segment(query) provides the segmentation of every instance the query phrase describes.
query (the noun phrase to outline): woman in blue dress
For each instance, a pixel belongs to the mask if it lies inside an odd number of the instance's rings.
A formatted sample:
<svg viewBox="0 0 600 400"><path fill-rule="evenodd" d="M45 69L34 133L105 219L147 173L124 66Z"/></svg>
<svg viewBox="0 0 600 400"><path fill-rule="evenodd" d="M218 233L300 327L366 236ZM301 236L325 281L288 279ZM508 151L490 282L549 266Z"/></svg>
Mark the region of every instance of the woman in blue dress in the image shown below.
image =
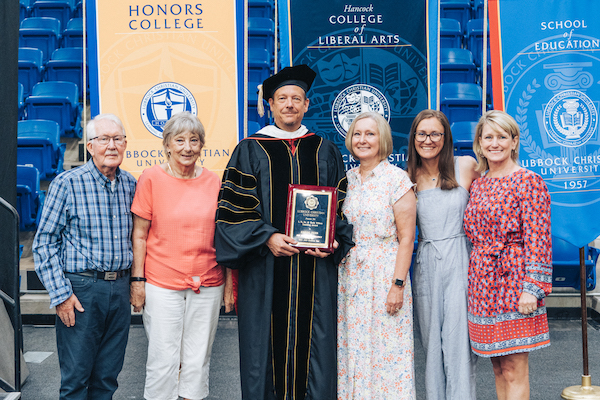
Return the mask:
<svg viewBox="0 0 600 400"><path fill-rule="evenodd" d="M470 156L454 157L452 136L448 119L442 112L434 110L424 110L417 115L412 125L409 138L409 150L407 166L409 176L416 185L417 199L417 225L419 233L419 243L413 275L413 293L415 312L422 342L426 355L426 382L427 398L431 400L470 399L475 400L475 357L470 348L467 317L467 292L470 245L463 229L463 216L469 197L470 184L480 175L476 172L477 162Z"/></svg>

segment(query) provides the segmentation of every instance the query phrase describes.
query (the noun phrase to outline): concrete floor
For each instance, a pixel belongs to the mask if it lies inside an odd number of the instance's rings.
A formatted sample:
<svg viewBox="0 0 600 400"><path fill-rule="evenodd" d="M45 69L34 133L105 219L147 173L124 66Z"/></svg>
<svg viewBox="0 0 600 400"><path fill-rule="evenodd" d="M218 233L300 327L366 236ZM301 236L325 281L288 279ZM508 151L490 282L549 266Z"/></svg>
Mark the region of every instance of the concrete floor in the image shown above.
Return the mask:
<svg viewBox="0 0 600 400"><path fill-rule="evenodd" d="M560 399L560 394L565 387L581 384L582 369L581 322L575 319L569 320L550 320L550 326L552 345L548 348L530 354L531 400ZM50 326L24 326L24 347L26 358L32 357L33 352L51 353L40 362L27 362L30 374L23 388L22 400L48 400L57 398L60 379L54 332L54 328ZM237 323L235 318L221 317L213 349L210 376L210 400L235 400L241 398L239 385ZM145 371L146 348L147 342L142 325L132 325L124 366L119 378L120 387L114 396L114 400L142 399ZM592 322L588 324L589 348L589 364L593 385L600 384L600 329L597 323ZM480 359L478 363L477 384L478 399L495 399L495 390L492 370L490 360ZM425 366L423 349L417 339L415 343L415 362L417 393L417 400L425 400L423 375Z"/></svg>

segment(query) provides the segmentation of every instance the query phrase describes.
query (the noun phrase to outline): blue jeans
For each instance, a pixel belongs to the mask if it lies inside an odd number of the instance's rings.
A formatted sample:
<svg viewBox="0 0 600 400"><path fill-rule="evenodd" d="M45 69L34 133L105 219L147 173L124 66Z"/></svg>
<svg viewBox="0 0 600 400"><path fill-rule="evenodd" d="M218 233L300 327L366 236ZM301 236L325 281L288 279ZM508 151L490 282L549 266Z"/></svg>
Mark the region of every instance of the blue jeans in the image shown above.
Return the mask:
<svg viewBox="0 0 600 400"><path fill-rule="evenodd" d="M129 298L129 281L127 276L111 281L98 280L91 277L65 273L66 277L71 281L73 291L84 309L83 314L75 310L75 325L67 328L57 316L56 321L56 335L61 377L60 400L66 400L98 400L111 399L118 386L117 377L123 365L131 318Z"/></svg>

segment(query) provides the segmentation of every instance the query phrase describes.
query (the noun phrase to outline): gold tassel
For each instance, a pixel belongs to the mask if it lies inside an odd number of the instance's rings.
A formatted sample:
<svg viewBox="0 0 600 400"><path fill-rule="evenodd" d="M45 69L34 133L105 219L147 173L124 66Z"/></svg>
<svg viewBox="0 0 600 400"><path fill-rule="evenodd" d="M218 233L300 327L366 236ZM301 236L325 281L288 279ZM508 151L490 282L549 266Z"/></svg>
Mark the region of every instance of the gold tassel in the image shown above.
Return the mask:
<svg viewBox="0 0 600 400"><path fill-rule="evenodd" d="M265 113L263 101L263 86L264 85L260 84L257 86L258 92L258 100L257 109L258 113L261 118L263 117Z"/></svg>

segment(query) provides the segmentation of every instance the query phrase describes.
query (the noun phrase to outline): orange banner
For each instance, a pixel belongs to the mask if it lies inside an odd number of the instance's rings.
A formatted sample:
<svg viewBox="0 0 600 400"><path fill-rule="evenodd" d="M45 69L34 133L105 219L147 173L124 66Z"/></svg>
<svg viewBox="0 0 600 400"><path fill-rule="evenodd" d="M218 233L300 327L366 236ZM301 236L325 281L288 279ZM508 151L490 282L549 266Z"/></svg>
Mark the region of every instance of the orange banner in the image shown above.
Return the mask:
<svg viewBox="0 0 600 400"><path fill-rule="evenodd" d="M92 114L111 112L117 114L123 121L127 134L128 146L122 167L138 177L145 168L165 162L162 140L162 128L170 116L180 111L189 111L198 116L206 129L206 143L198 163L220 175L224 169L231 153L238 141L239 122L240 116L238 104L238 42L240 30L236 25L236 0L195 3L172 1L149 4L141 1L103 0L88 8L89 26L96 29L89 29Z"/></svg>

